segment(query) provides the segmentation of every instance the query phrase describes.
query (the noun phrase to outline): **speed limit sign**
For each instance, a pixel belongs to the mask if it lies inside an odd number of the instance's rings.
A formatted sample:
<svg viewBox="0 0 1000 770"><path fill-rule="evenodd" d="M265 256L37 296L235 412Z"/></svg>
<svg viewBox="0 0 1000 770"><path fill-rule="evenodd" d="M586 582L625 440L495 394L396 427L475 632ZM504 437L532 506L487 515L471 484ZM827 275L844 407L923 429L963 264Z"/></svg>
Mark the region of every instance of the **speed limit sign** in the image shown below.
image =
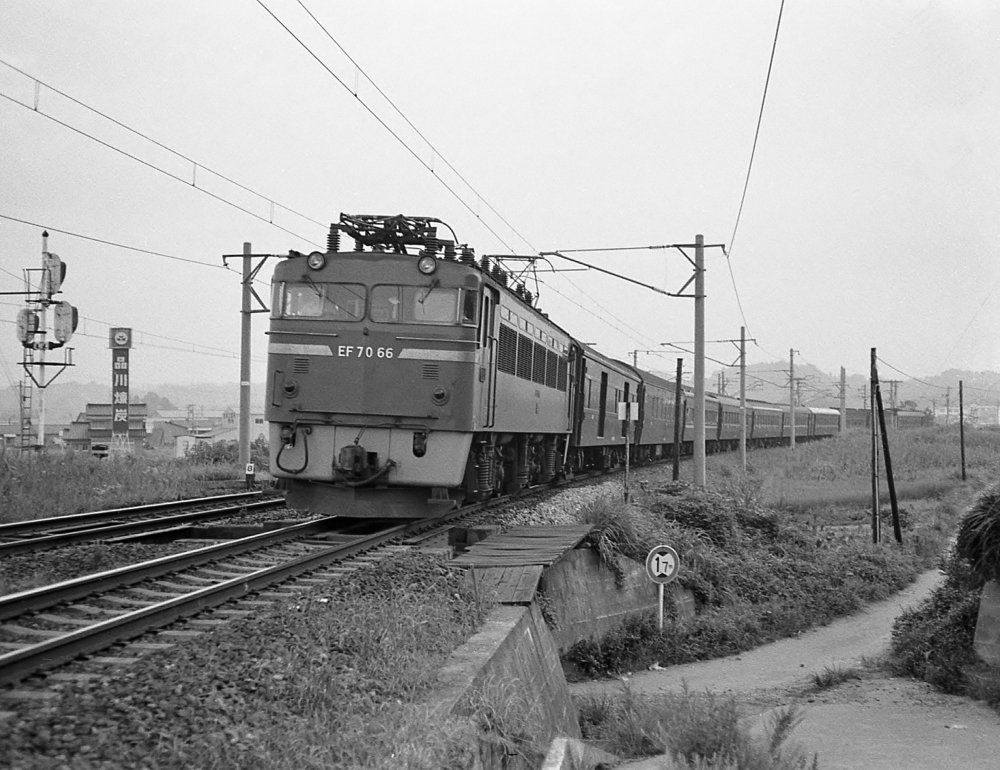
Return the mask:
<svg viewBox="0 0 1000 770"><path fill-rule="evenodd" d="M646 561L646 573L652 581L659 584L666 584L674 580L678 573L680 566L679 556L675 549L668 545L658 545L649 552Z"/></svg>

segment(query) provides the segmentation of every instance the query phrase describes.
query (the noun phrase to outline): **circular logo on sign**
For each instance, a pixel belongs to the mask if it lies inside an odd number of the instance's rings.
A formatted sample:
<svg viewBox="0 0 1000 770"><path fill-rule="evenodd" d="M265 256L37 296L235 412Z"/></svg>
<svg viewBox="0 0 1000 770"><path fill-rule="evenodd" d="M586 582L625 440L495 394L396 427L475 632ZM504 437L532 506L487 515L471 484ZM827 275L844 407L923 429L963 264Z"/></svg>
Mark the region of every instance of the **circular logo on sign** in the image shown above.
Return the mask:
<svg viewBox="0 0 1000 770"><path fill-rule="evenodd" d="M114 341L117 345L124 346L128 344L129 340L129 336L127 331L123 330L117 330L114 335Z"/></svg>

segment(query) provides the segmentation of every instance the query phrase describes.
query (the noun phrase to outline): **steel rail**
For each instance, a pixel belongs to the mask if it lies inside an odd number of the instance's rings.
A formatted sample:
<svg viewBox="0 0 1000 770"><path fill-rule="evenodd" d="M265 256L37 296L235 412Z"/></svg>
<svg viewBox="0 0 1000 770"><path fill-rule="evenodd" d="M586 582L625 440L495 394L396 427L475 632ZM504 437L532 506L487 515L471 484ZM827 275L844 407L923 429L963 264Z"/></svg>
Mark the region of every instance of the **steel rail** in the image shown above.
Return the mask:
<svg viewBox="0 0 1000 770"><path fill-rule="evenodd" d="M91 595L209 563L299 537L317 534L329 530L338 517L332 516L301 523L270 531L118 568L0 597L0 621L7 620L29 612L34 612Z"/></svg>
<svg viewBox="0 0 1000 770"><path fill-rule="evenodd" d="M113 509L86 512L61 516L26 520L0 524L0 537L47 530L59 527L69 527L104 520L155 513L198 505L207 505L222 502L235 502L242 499L260 498L263 494L258 491L156 503Z"/></svg>
<svg viewBox="0 0 1000 770"><path fill-rule="evenodd" d="M14 684L35 673L62 665L80 656L96 652L118 642L133 638L144 633L268 587L274 584L352 556L441 520L437 517L392 527L374 535L362 536L355 542L336 545L315 553L305 555L276 566L260 570L113 618L0 656L0 685Z"/></svg>
<svg viewBox="0 0 1000 770"><path fill-rule="evenodd" d="M86 529L80 529L34 538L27 538L4 543L0 543L0 556L13 555L52 548L75 543L102 540L125 535L171 528L175 526L214 518L243 511L262 510L285 506L283 498L271 498L219 508L208 509L152 519L145 519L119 524L112 524Z"/></svg>

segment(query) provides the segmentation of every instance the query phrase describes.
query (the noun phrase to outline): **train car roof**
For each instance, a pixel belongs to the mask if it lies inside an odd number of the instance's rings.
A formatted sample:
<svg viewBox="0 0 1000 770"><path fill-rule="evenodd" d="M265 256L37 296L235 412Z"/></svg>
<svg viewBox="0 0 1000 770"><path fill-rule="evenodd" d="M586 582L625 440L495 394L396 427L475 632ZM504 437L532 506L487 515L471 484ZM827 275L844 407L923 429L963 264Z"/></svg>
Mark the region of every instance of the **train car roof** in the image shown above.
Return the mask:
<svg viewBox="0 0 1000 770"><path fill-rule="evenodd" d="M839 410L826 407L799 407L799 410L803 410L810 413L815 414L835 415L839 416L840 414Z"/></svg>
<svg viewBox="0 0 1000 770"><path fill-rule="evenodd" d="M639 378L638 373L628 364L606 356L587 344L580 342L574 339L574 343L582 349L585 357L590 358L619 373L628 376Z"/></svg>

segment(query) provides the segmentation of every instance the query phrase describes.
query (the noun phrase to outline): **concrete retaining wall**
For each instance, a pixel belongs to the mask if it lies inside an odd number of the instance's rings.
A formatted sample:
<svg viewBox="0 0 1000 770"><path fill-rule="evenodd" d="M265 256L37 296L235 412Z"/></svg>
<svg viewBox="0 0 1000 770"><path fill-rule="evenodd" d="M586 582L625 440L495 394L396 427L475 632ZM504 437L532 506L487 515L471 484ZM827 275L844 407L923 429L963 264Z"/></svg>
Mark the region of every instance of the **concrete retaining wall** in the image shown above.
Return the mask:
<svg viewBox="0 0 1000 770"><path fill-rule="evenodd" d="M544 756L552 740L559 736L580 737L577 711L571 699L555 645L538 607L502 606L492 612L482 630L456 651L441 672L440 708L447 714L468 715L484 711L494 716L496 738L517 738L527 743L527 749L540 758Z"/></svg>
<svg viewBox="0 0 1000 770"><path fill-rule="evenodd" d="M595 551L583 547L570 552L543 573L538 590L545 595L545 611L549 620L556 625L551 634L561 654L581 640L598 640L617 627L629 616L644 612L656 613L658 608L658 587L649 580L644 565L625 559L619 560L625 577L619 585L613 572L604 565ZM691 592L674 583L667 586L665 594L666 612L682 622L694 617L695 605Z"/></svg>
<svg viewBox="0 0 1000 770"><path fill-rule="evenodd" d="M489 714L493 724L479 725L487 730L480 748L483 767L503 766L504 740L513 738L519 750L530 756L534 766L539 766L556 738L574 739L557 744L559 759L551 766L561 768L590 768L609 758L574 742L580 738L578 715L568 689L559 654L583 639L599 639L632 614L657 610L658 588L647 579L643 565L625 562L625 578L621 587L592 549L575 549L544 571L539 586L544 595L545 613L558 627L551 631L536 600L530 607L501 605L491 613L483 629L455 652L440 673L441 686L437 694L441 713L460 715ZM690 593L673 585L666 595L680 617L693 616L694 604Z"/></svg>
<svg viewBox="0 0 1000 770"><path fill-rule="evenodd" d="M974 642L974 649L983 660L994 667L1000 667L1000 584L994 581L989 581L982 588Z"/></svg>

